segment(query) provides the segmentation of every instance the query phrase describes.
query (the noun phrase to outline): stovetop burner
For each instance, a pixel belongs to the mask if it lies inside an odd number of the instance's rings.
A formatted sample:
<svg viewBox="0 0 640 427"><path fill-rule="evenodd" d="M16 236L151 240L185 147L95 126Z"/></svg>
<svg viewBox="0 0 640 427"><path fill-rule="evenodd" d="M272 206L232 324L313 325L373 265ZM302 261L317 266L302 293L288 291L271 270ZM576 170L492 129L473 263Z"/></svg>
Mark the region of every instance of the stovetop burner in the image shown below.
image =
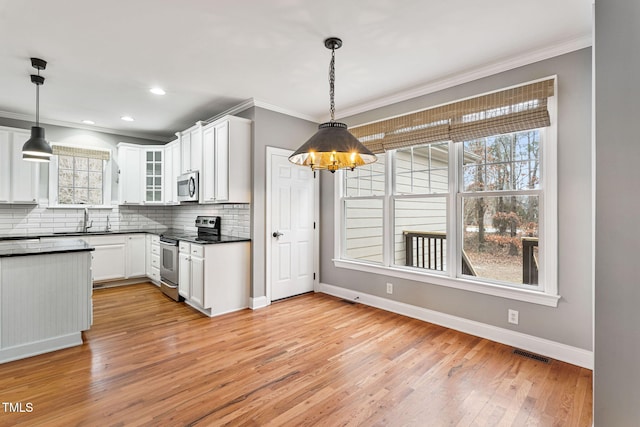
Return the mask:
<svg viewBox="0 0 640 427"><path fill-rule="evenodd" d="M181 240L187 240L206 243L207 242L212 242L221 241L221 231L220 216L198 216L195 221L195 224L197 228L197 233L188 233L183 231L169 230L161 234L161 240L163 237L167 238Z"/></svg>

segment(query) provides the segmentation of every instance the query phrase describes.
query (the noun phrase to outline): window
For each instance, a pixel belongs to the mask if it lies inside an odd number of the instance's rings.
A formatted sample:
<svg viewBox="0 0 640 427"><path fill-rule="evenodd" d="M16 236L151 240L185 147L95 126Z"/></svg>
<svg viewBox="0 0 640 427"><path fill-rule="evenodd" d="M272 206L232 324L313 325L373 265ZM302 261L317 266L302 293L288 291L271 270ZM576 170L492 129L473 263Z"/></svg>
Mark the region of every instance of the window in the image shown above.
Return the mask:
<svg viewBox="0 0 640 427"><path fill-rule="evenodd" d="M50 186L49 190L50 206L74 206L81 205L100 206L109 204L111 187L110 182L110 152L106 150L87 149L54 144L52 148L54 153L49 169Z"/></svg>
<svg viewBox="0 0 640 427"><path fill-rule="evenodd" d="M374 272L553 306L557 305L556 229L555 174L555 79L551 79L519 87L465 101L372 124L350 130L362 141L374 141L378 150L378 162L356 170L341 172L342 184L337 191L336 266ZM502 108L499 102L477 102L504 97Z"/></svg>
<svg viewBox="0 0 640 427"><path fill-rule="evenodd" d="M385 193L385 164L384 159L379 159L376 163L358 168L353 171L346 171L344 175L344 193L346 197L344 205L344 214L345 230L343 244L345 258L349 259L375 263L383 264L383 201Z"/></svg>

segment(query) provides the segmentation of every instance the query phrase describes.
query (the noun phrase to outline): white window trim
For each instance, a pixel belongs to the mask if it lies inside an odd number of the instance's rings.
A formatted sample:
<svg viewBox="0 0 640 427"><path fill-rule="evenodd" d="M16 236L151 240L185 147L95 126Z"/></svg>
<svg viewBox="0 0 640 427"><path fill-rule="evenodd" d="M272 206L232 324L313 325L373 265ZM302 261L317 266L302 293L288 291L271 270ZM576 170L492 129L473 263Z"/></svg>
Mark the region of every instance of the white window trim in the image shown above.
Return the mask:
<svg viewBox="0 0 640 427"><path fill-rule="evenodd" d="M335 267L388 276L489 295L547 306L556 307L561 297L558 292L558 259L557 170L557 95L547 99L551 123L544 131L542 149L542 158L541 179L544 196L541 201L542 213L539 226L541 245L539 252L541 287L533 290L459 277L459 272L451 269L443 274L396 267L391 262L391 251L392 227L389 220L391 213L389 190L384 198L383 213L385 234L383 239L384 265L353 260L343 259L343 242L344 216L342 212L343 172L338 170L334 188L334 255L333 262ZM458 157L456 153L460 144L456 144L450 153L450 197L455 198L460 197L458 193ZM461 217L460 207L461 203L454 201L455 209L449 209L448 216L448 234L452 235L450 227L456 227ZM391 166L393 162L387 157L386 190L391 188ZM456 241L456 245L448 245L448 256L454 259L462 241ZM456 239L461 240L461 233L456 233ZM554 93L557 94L557 77ZM455 269L461 269L459 261Z"/></svg>
<svg viewBox="0 0 640 427"><path fill-rule="evenodd" d="M48 208L65 209L65 208L72 209L86 208L93 209L112 209L113 207L111 200L112 178L112 163L113 155L111 150L95 148L91 149L106 151L110 153L109 160L103 161L103 204L99 205L81 204L58 204L58 167L59 163L58 156L51 156L49 164L49 184L48 189L49 199ZM58 145L62 145L72 147L79 147L73 145L52 143Z"/></svg>

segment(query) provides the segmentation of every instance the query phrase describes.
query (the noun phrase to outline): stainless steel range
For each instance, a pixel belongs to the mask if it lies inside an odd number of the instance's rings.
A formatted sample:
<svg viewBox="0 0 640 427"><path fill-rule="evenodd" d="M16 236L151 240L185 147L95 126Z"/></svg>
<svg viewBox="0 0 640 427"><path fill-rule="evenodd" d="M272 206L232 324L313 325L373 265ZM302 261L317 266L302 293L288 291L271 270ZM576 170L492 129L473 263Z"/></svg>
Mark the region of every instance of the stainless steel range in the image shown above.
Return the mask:
<svg viewBox="0 0 640 427"><path fill-rule="evenodd" d="M178 253L179 255L178 244L179 244L178 239L162 234L160 237L160 265L161 289L164 294L177 301L181 299L178 292L179 268Z"/></svg>
<svg viewBox="0 0 640 427"><path fill-rule="evenodd" d="M160 258L161 291L174 300L179 301L183 299L178 293L179 275L179 241L182 240L194 243L209 243L220 240L221 236L221 218L218 216L198 216L195 221L197 233L187 233L183 231L172 230L168 230L160 235L161 254Z"/></svg>

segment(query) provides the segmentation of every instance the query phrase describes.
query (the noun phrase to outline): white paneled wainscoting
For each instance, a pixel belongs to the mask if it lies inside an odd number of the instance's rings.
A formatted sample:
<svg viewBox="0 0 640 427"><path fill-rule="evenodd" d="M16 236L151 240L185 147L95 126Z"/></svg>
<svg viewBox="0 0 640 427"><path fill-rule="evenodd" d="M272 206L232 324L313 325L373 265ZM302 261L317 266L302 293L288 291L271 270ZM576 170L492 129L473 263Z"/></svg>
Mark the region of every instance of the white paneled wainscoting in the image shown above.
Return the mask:
<svg viewBox="0 0 640 427"><path fill-rule="evenodd" d="M234 204L204 205L190 204L172 206L137 206L115 205L110 208L89 208L89 216L92 226L89 231L106 231L108 221L111 231L161 231L168 228L183 229L187 231L195 231L194 218L199 215L221 216L222 234L230 236L250 238L250 204ZM83 229L84 208L50 208L42 201L39 205L0 205L0 236L34 236L64 232L77 232Z"/></svg>
<svg viewBox="0 0 640 427"><path fill-rule="evenodd" d="M92 321L91 290L91 254L87 251L82 252L54 254L4 257L0 258L0 363L11 361L54 350L82 344L81 331L89 329Z"/></svg>

